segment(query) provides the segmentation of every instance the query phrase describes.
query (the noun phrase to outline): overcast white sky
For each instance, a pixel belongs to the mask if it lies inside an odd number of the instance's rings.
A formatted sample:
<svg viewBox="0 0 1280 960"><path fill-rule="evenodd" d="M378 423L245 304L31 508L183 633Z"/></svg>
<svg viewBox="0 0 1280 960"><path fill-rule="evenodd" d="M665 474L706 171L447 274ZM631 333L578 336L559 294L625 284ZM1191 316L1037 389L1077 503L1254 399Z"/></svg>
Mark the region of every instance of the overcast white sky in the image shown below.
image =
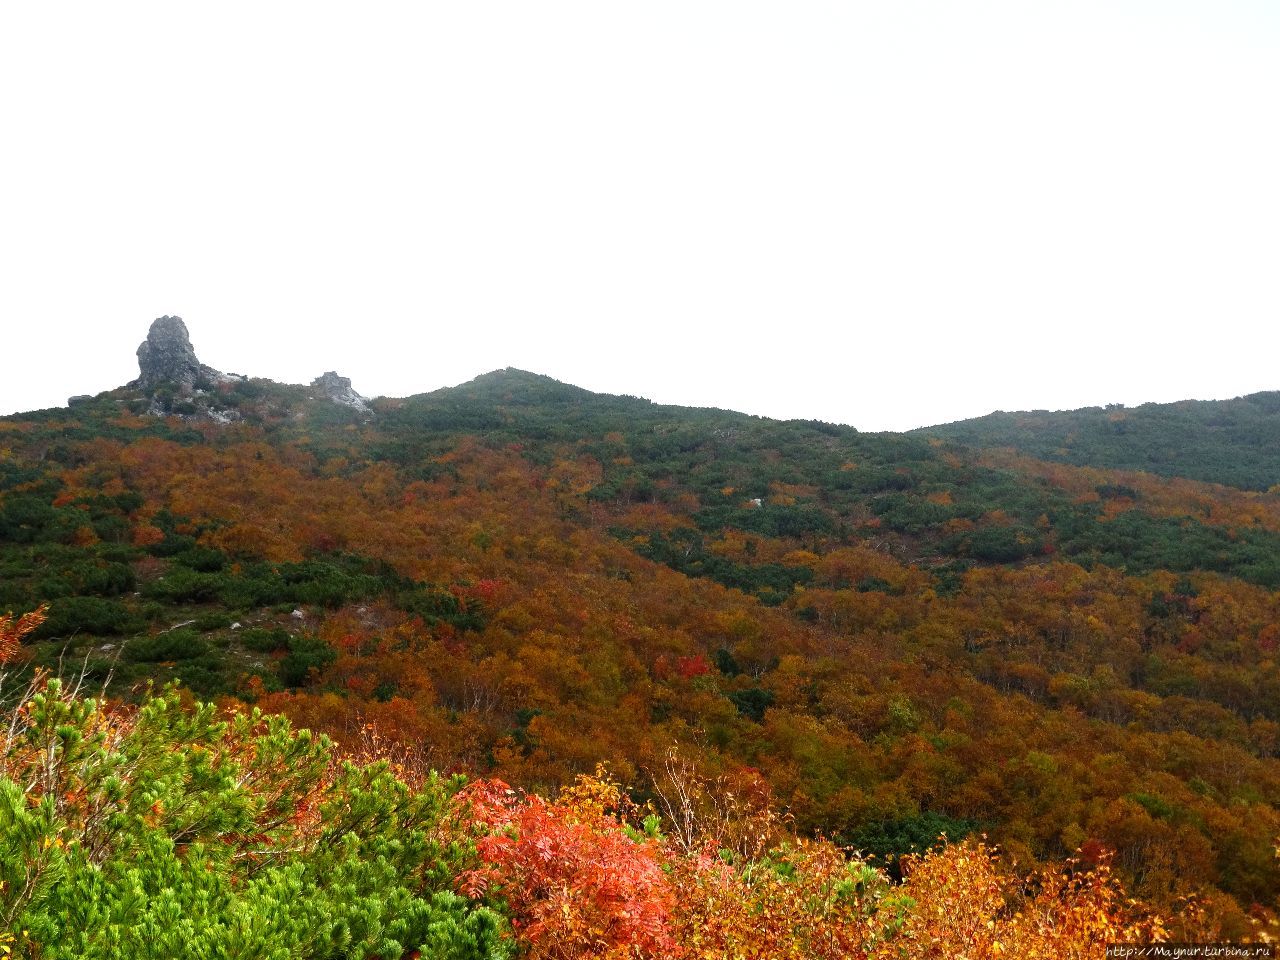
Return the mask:
<svg viewBox="0 0 1280 960"><path fill-rule="evenodd" d="M893 430L1005 410L1221 397L1280 387L1280 4L1274 0L994 2L612 2L120 3L3 3L0 12L0 413L50 406L121 384L136 375L135 349L155 316L181 314L203 362L225 370L299 383L335 367L367 395L408 396L512 365L602 391Z"/></svg>

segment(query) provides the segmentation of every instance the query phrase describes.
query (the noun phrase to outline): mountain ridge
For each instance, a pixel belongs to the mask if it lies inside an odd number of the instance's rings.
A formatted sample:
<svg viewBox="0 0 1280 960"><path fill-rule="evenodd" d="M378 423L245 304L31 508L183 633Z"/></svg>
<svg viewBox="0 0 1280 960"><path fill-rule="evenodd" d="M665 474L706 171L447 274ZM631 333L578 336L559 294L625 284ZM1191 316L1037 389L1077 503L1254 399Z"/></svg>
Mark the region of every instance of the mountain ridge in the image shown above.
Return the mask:
<svg viewBox="0 0 1280 960"><path fill-rule="evenodd" d="M879 434L940 439L976 449L1008 448L1051 462L1149 472L1260 491L1280 484L1280 451L1280 418L1280 392L1261 391L1227 400L1185 400L1129 406L1113 404L1055 411L1045 410L1004 411L902 431L874 431ZM380 405L393 410L479 400L526 406L549 403L570 406L596 400L651 417L660 413L701 417L728 416L857 432L856 426L813 419L778 419L721 408L657 403L642 397L593 391L536 372L510 366L481 373L467 381L398 398L378 397L375 403L355 392L350 381L330 371L306 386L219 372L199 363L181 318L167 316L156 319L138 351L140 376L132 382L97 396L72 396L67 408L81 408L99 398L129 400L129 390L141 391L149 402L146 413L228 421L240 415L209 398L215 387L242 382L283 389L315 390L333 403L371 417ZM7 415L13 419L42 411Z"/></svg>

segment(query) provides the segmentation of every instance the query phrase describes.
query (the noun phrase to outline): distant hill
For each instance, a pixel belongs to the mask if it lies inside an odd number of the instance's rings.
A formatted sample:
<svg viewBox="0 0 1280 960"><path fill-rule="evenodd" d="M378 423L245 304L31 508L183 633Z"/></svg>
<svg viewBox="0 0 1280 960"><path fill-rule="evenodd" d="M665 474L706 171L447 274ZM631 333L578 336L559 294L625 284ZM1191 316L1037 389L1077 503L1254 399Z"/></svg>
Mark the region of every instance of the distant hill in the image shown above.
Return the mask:
<svg viewBox="0 0 1280 960"><path fill-rule="evenodd" d="M1067 411L996 412L983 417L915 430L916 435L938 437L975 447L1010 447L1039 458L1080 465L1146 471L1164 476L1176 476L1253 490L1266 490L1280 483L1280 392L1268 391L1224 401L1186 401L1164 404L1148 403L1131 409L1116 405Z"/></svg>

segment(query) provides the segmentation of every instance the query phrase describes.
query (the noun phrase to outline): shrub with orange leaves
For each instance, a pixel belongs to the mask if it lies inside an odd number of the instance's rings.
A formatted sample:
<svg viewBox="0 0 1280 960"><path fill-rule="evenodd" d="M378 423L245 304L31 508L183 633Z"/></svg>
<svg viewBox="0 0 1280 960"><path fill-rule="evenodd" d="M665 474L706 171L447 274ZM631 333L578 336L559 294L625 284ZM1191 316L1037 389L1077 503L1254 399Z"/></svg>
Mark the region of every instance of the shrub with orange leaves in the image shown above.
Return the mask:
<svg viewBox="0 0 1280 960"><path fill-rule="evenodd" d="M571 958L676 957L683 953L672 934L671 919L675 905L672 886L662 868L662 849L657 840L627 829L618 812L626 805L617 786L599 777L582 777L552 802L535 795L519 795L500 780L477 781L459 795L460 808L483 832L475 844L483 865L461 877L462 890L475 898L489 891L506 900L515 927L533 960L567 960Z"/></svg>
<svg viewBox="0 0 1280 960"><path fill-rule="evenodd" d="M43 606L20 617L15 617L11 612L0 617L0 666L11 662L19 651L22 640L44 623L47 617L47 606Z"/></svg>
<svg viewBox="0 0 1280 960"><path fill-rule="evenodd" d="M1166 937L1161 919L1143 915L1134 902L1125 900L1106 859L1087 870L1073 860L1059 868L1046 870L1020 882L999 870L995 849L973 840L938 849L922 856L905 858L903 891L916 905L904 917L898 933L871 955L876 958L923 957L967 957L976 960L1006 957L1067 960L1102 957L1106 943L1149 943Z"/></svg>
<svg viewBox="0 0 1280 960"><path fill-rule="evenodd" d="M782 845L760 859L736 866L727 850L718 856L707 850L697 856L676 858L671 866L679 906L675 922L678 938L690 955L705 960L735 960L758 957L773 960L848 960L866 956L868 947L893 931L903 901L895 896L884 874L866 863L848 859L840 849L827 842L797 841Z"/></svg>
<svg viewBox="0 0 1280 960"><path fill-rule="evenodd" d="M536 959L686 957L701 960L830 960L964 957L976 960L1016 957L1070 960L1098 956L1107 942L1152 942L1165 938L1164 924L1124 897L1105 853L1021 878L1001 868L996 849L976 840L942 847L904 861L905 881L895 886L883 871L824 840L784 840L750 854L711 844L712 833L680 834L681 822L672 822L673 834L663 836L657 816L647 817L640 830L628 823L640 812L599 769L595 777L581 777L554 800L519 794L500 780L477 781L458 795L459 823L479 830L476 848L482 865L460 876L459 888L475 899L489 894L505 902L526 955Z"/></svg>
<svg viewBox="0 0 1280 960"><path fill-rule="evenodd" d="M945 846L907 861L905 883L892 886L884 872L846 855L828 842L800 842L783 845L761 859L736 868L706 856L678 860L672 865L679 903L675 926L677 938L691 956L712 960L766 957L772 960L892 960L963 957L972 960L995 960L1008 957L1065 960L1101 957L1108 942L1148 943L1165 939L1164 924L1124 897L1105 860L1086 870L1077 860L1023 879L1002 871L994 849L978 841Z"/></svg>

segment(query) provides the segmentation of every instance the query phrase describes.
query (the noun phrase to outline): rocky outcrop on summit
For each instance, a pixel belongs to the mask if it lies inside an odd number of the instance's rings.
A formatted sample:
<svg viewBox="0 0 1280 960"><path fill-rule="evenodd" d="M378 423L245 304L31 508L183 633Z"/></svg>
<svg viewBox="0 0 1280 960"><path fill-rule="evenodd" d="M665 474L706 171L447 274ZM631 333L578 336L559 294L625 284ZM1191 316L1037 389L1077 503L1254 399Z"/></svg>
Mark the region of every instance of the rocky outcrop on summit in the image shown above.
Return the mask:
<svg viewBox="0 0 1280 960"><path fill-rule="evenodd" d="M193 392L198 382L223 380L225 376L221 372L200 363L192 346L187 329L180 317L166 316L154 320L146 338L136 351L141 375L128 386L150 391L166 384L175 384L185 393Z"/></svg>
<svg viewBox="0 0 1280 960"><path fill-rule="evenodd" d="M304 398L321 402L312 409L319 409L325 401L353 410L366 423L375 416L366 399L354 390L349 379L330 371L312 381L310 392L298 385L277 384L270 380L225 373L201 363L193 349L187 327L179 316L163 316L152 322L146 340L137 348L140 376L125 386L129 392L123 398L133 412L160 417L176 417L184 421L226 424L242 421L277 420L286 417L305 419L308 410L298 402ZM74 397L69 403L78 405L94 398Z"/></svg>
<svg viewBox="0 0 1280 960"><path fill-rule="evenodd" d="M332 402L350 407L363 413L371 412L366 398L354 391L350 378L340 377L335 371L329 371L312 381L311 386L319 391Z"/></svg>

